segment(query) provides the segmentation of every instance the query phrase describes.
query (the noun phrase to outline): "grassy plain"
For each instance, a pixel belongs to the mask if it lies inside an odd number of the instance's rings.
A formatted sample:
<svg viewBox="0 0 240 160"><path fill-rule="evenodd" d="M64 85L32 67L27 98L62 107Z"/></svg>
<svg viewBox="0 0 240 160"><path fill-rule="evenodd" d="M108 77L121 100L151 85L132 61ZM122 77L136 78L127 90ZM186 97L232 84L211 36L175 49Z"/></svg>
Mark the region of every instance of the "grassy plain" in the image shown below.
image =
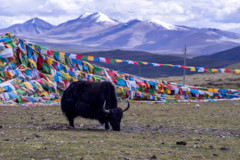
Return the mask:
<svg viewBox="0 0 240 160"><path fill-rule="evenodd" d="M211 88L228 89L240 89L240 75L236 74L228 73L205 73L201 74L196 74L186 75L186 80L185 84L195 86L199 86L207 88ZM157 79L162 80L163 80L172 82L180 84L183 84L183 76L171 76L169 77L162 77ZM226 67L226 68L233 69L240 69L240 63L238 63Z"/></svg>
<svg viewBox="0 0 240 160"><path fill-rule="evenodd" d="M76 129L72 129L68 128L67 121L62 114L59 106L19 107L7 106L0 108L0 159L6 160L33 159L43 159L47 160L54 159L74 159L78 160L97 159L101 160L106 159L121 159L125 160L144 159L184 159L188 160L197 159L214 159L218 160L227 159L240 159L240 101L222 101L224 102L192 103L173 103L169 104L155 103L131 103L131 107L123 117L121 132L109 131L105 131L101 125L96 121L79 118L75 121ZM122 104L122 108L127 104ZM178 141L181 145L176 145Z"/></svg>

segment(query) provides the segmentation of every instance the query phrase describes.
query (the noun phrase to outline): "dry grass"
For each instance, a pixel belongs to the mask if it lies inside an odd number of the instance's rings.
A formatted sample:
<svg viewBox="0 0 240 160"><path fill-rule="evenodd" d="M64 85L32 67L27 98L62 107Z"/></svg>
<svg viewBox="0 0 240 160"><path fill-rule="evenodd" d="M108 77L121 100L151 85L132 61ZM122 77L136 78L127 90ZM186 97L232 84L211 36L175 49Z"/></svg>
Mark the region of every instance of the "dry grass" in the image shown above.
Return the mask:
<svg viewBox="0 0 240 160"><path fill-rule="evenodd" d="M194 86L198 86L208 88L230 89L240 89L240 75L233 74L229 74L225 73L226 74L216 73L205 73L203 74L199 74L187 75L186 78L186 82L185 84ZM167 77L159 78L159 80L163 80L172 82L180 84L183 84L183 76L173 76L171 77Z"/></svg>
<svg viewBox="0 0 240 160"><path fill-rule="evenodd" d="M208 88L230 89L240 89L240 75L233 74L229 73L201 73L203 74L198 74L186 75L186 82L185 84L194 86L198 86ZM183 76L172 76L170 77L162 77L158 79L172 82L180 84L183 84ZM224 68L235 69L240 69L240 63L238 63L226 67Z"/></svg>
<svg viewBox="0 0 240 160"><path fill-rule="evenodd" d="M236 159L240 158L240 101L225 101L219 102L199 103L200 107L196 107L194 103L163 104L159 103L155 104L143 103L133 103L129 111L124 116L122 124L122 131L118 132L110 131L105 131L102 126L95 121L82 119L80 118L76 120L76 129L68 129L67 122L65 118L62 114L59 106L29 107L1 107L0 112L0 159L97 159L174 159ZM186 145L176 145L178 141L183 141L187 143ZM221 150L222 147L230 147L230 150Z"/></svg>

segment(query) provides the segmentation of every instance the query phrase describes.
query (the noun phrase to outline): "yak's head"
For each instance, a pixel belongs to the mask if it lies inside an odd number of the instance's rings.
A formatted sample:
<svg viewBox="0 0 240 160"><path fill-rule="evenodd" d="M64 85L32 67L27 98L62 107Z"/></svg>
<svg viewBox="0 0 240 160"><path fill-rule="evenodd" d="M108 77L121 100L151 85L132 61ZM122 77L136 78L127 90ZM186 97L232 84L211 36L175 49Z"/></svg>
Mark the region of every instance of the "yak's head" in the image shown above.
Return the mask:
<svg viewBox="0 0 240 160"><path fill-rule="evenodd" d="M107 114L108 120L114 131L120 131L120 126L121 120L123 116L123 112L127 111L129 109L130 105L129 101L126 102L128 102L128 106L123 110L119 107L111 109L106 109L106 102L105 100L103 107L103 112L105 112Z"/></svg>

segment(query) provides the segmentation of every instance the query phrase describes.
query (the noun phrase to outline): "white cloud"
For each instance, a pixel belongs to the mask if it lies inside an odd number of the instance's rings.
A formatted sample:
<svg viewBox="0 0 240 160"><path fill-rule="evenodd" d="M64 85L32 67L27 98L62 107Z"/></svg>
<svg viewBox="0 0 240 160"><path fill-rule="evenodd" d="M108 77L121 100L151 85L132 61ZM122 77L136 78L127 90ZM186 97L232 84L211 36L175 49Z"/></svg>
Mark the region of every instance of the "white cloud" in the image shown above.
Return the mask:
<svg viewBox="0 0 240 160"><path fill-rule="evenodd" d="M155 19L172 24L177 24L196 27L202 26L207 27L216 27L222 29L238 31L240 34L240 28L238 28L240 21L240 0L203 0L199 1L185 0L170 0L166 1L162 0L60 0L40 0L36 1L28 0L7 0L1 1L0 10L0 28L6 27L17 22L23 22L34 17L39 17L55 25L68 20L73 19L87 12L101 12L107 15L111 18L123 21L134 19L148 20Z"/></svg>

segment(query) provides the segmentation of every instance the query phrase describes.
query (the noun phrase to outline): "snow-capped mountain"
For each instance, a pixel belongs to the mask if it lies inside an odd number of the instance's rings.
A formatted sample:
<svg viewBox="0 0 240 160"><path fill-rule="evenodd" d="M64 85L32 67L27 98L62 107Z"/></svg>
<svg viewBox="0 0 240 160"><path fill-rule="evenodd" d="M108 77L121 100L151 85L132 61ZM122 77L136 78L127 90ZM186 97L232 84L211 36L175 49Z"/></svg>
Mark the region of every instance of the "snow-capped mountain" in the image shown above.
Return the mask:
<svg viewBox="0 0 240 160"><path fill-rule="evenodd" d="M125 23L121 23L110 28L101 31L101 32L97 33L91 37L92 36L89 36L83 39L82 42L88 44L93 44L108 47L106 46L110 46L118 48L135 49L140 49L142 45L143 46L152 45L161 41L158 41L162 39L165 41L160 43L164 45L161 46L163 47L166 42L165 40L171 36L172 39L176 36L171 33L178 32L182 32L186 31L186 29L179 27L166 28L165 26L149 21L142 21L135 19L136 20L131 20ZM153 50L156 48L154 46Z"/></svg>
<svg viewBox="0 0 240 160"><path fill-rule="evenodd" d="M86 13L80 16L79 18L82 22L93 23L104 23L115 24L118 22L115 20L111 19L107 16L104 14L100 12L97 12L93 13Z"/></svg>
<svg viewBox="0 0 240 160"><path fill-rule="evenodd" d="M40 34L45 32L49 30L54 27L54 26L47 22L41 19L37 18L34 18L29 20L24 23L20 24L15 24L7 28L1 29L0 28L0 33L3 33L10 32L15 34L24 35Z"/></svg>
<svg viewBox="0 0 240 160"><path fill-rule="evenodd" d="M80 43L87 45L113 48L132 50L139 50L165 54L181 54L183 53L182 49L186 44L188 48L188 52L193 56L207 54L212 54L217 52L235 47L240 45L240 34L218 30L219 29L211 29L205 28L201 29L182 26L176 26L165 23L158 23L150 21L131 20L125 23L120 23L111 27L81 38ZM77 35L76 37L71 37L73 38L80 39Z"/></svg>
<svg viewBox="0 0 240 160"><path fill-rule="evenodd" d="M49 31L44 34L49 35L58 35L61 37L76 37L80 39L91 33L96 33L101 30L106 29L113 26L118 24L118 22L114 20L99 12L95 12L97 13L90 14L88 13L84 14L77 18L66 22L59 25L55 27Z"/></svg>
<svg viewBox="0 0 240 160"><path fill-rule="evenodd" d="M139 50L164 54L182 54L184 46L186 45L188 50L187 51L188 55L194 56L211 54L238 46L240 46L240 34L209 28L196 28L185 26L180 26L168 24L157 20L143 21L135 19L124 23L112 19L100 12L88 13L82 15L75 19L63 23L56 26L53 26L37 18L32 19L22 24L17 24L9 27L9 28L0 30L0 33L11 32L22 35L28 35L35 43L39 42L65 44L77 44L83 47L97 50L108 49L116 49Z"/></svg>

